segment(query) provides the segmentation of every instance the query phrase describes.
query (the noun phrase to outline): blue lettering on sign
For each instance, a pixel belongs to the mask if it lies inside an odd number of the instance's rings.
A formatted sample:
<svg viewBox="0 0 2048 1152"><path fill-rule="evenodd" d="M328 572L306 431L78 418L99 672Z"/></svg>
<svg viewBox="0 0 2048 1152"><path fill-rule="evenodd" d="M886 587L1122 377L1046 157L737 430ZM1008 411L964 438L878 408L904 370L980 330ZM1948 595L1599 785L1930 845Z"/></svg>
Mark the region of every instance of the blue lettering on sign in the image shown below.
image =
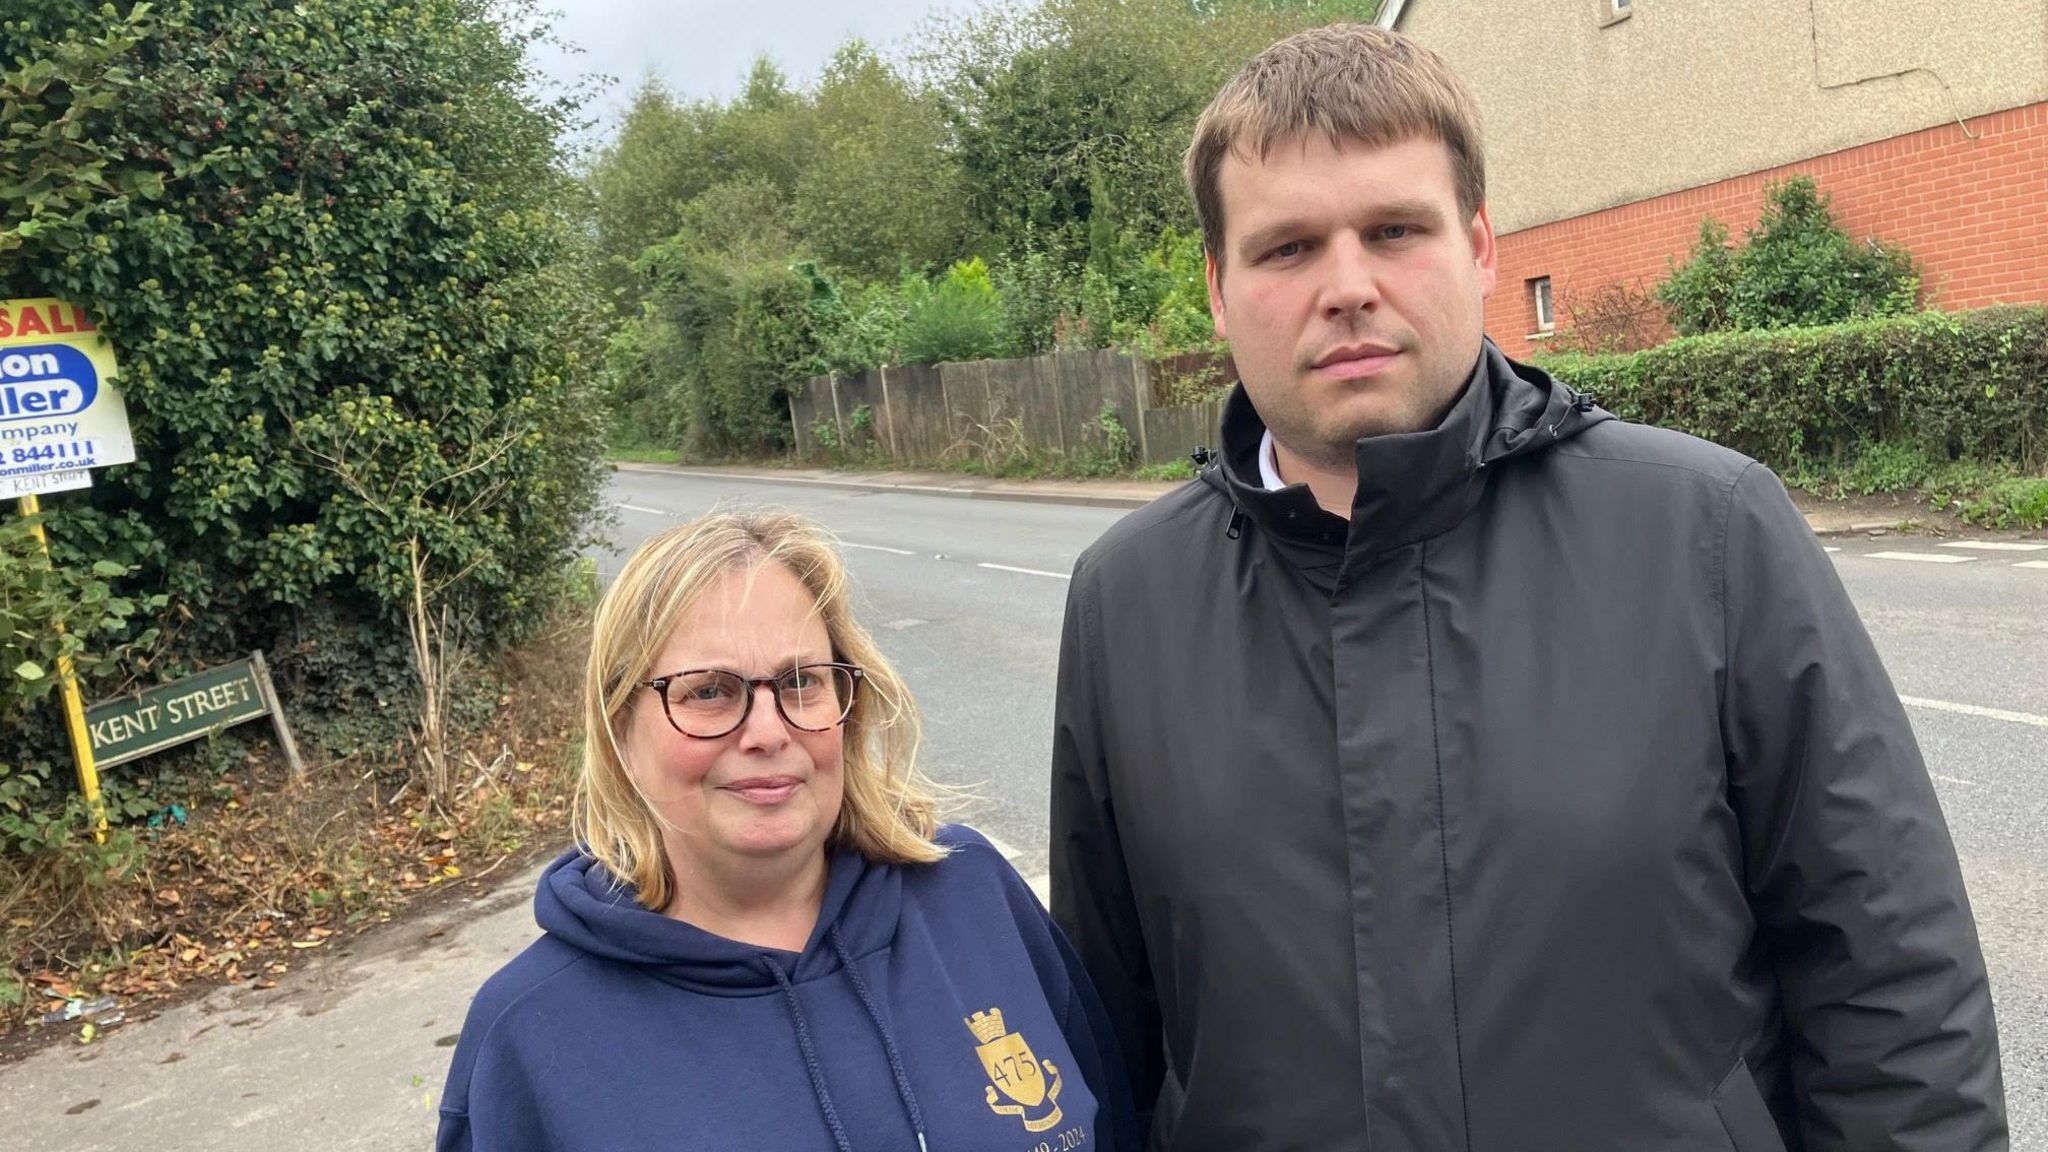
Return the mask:
<svg viewBox="0 0 2048 1152"><path fill-rule="evenodd" d="M89 358L82 352L65 344L23 345L0 348L0 421L45 419L82 413L94 402L98 389L98 376Z"/></svg>

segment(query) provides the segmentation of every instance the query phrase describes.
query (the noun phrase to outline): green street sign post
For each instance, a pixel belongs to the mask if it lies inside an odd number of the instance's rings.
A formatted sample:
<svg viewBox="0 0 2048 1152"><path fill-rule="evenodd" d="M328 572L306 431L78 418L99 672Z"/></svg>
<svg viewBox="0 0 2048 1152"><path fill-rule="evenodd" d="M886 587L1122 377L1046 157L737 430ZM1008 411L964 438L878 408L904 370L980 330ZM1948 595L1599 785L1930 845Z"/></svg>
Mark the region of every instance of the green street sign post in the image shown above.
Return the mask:
<svg viewBox="0 0 2048 1152"><path fill-rule="evenodd" d="M194 740L209 737L231 726L269 716L294 778L303 778L304 766L278 701L261 651L251 657L95 705L85 712L96 765L104 769Z"/></svg>

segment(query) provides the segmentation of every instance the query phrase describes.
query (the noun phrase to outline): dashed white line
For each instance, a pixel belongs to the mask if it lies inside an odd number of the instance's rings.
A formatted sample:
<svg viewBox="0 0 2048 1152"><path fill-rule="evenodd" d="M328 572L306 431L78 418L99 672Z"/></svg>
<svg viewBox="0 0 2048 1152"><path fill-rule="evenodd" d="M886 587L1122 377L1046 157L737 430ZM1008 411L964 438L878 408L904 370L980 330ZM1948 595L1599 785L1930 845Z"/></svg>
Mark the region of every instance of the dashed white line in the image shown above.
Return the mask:
<svg viewBox="0 0 2048 1152"><path fill-rule="evenodd" d="M2048 717L2029 713L1902 695L1899 700L1906 705L1925 709L1998 720L2048 729Z"/></svg>
<svg viewBox="0 0 2048 1152"><path fill-rule="evenodd" d="M1911 552L1875 552L1867 554L1868 558L1901 561L1941 564L1956 564L1973 562L1977 557L1960 555Z"/></svg>
<svg viewBox="0 0 2048 1152"><path fill-rule="evenodd" d="M1067 580L1071 578L1069 574L1030 568L983 562L977 564L977 567L1063 580Z"/></svg>
<svg viewBox="0 0 2048 1152"><path fill-rule="evenodd" d="M1974 787L1976 782L1937 773L1930 773L1930 777L1935 780L1966 787Z"/></svg>
<svg viewBox="0 0 2048 1152"><path fill-rule="evenodd" d="M626 503L615 503L615 507L624 510L654 515L669 515L668 510L647 507Z"/></svg>
<svg viewBox="0 0 2048 1152"><path fill-rule="evenodd" d="M2048 569L2048 561L2025 561L2014 565L2012 567L2032 569Z"/></svg>
<svg viewBox="0 0 2048 1152"><path fill-rule="evenodd" d="M2028 552L2048 551L2048 544L1981 540L1943 542L1938 546L1955 549L1990 551Z"/></svg>
<svg viewBox="0 0 2048 1152"><path fill-rule="evenodd" d="M846 541L840 541L842 547L853 549L880 552L904 556L916 555L915 551L886 546L863 544Z"/></svg>
<svg viewBox="0 0 2048 1152"><path fill-rule="evenodd" d="M1831 546L1824 546L1824 552L1832 554L1833 553L1838 553L1842 551L1841 547Z"/></svg>

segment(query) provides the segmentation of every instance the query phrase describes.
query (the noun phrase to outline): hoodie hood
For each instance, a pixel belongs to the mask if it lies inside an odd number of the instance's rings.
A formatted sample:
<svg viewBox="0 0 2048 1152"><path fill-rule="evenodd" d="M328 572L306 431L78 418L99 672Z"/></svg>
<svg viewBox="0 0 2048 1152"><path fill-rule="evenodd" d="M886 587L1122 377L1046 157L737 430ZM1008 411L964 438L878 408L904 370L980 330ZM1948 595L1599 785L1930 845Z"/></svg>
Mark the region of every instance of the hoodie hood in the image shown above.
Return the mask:
<svg viewBox="0 0 2048 1152"><path fill-rule="evenodd" d="M577 850L565 853L547 868L535 896L535 914L540 927L561 941L593 956L639 968L666 982L712 995L757 995L779 990L778 966L794 984L829 977L842 969L841 950L830 938L836 928L844 951L856 959L886 946L895 929L902 898L902 876L897 869L872 866L857 852L840 848L829 855L827 887L818 920L801 954L732 941L641 906L631 885L613 876L601 863Z"/></svg>
<svg viewBox="0 0 2048 1152"><path fill-rule="evenodd" d="M547 867L538 886L536 913L544 933L486 983L470 1007L441 1102L440 1152L519 1148L775 1148L858 1152L1025 1148L1044 1130L1088 1152L1139 1152L1136 1118L1103 1009L1038 901L1000 852L972 829L943 825L932 837L946 855L928 864L869 863L855 852L831 852L818 924L799 950L765 949L727 940L641 907L633 890L578 850ZM1020 1075L1023 1060L1043 1065L1042 1099L1019 1087L1000 1108L996 1075ZM1006 1074L985 1053L990 1023L1005 1037Z"/></svg>
<svg viewBox="0 0 2048 1152"><path fill-rule="evenodd" d="M818 919L801 954L731 941L643 907L632 889L592 858L572 849L548 868L536 893L536 917L542 929L583 952L638 968L664 982L701 993L733 997L781 993L818 1107L838 1152L853 1152L850 1134L833 1099L797 985L822 979L841 979L851 986L875 1031L920 1152L926 1148L924 1117L906 1074L896 1037L855 963L863 955L886 947L893 935L901 905L901 876L897 869L871 866L855 851L839 849L829 856L827 887Z"/></svg>
<svg viewBox="0 0 2048 1152"><path fill-rule="evenodd" d="M1237 535L1247 518L1280 539L1330 550L1371 553L1404 546L1448 530L1467 515L1483 493L1489 471L1510 460L1538 454L1613 416L1540 369L1512 362L1488 339L1468 384L1438 427L1420 432L1367 436L1356 442L1358 482L1348 522L1323 511L1306 485L1295 484L1274 493L1264 489L1256 457L1266 428L1241 382L1230 394L1221 422L1222 453L1209 455L1200 479L1228 497L1235 508L1231 532Z"/></svg>

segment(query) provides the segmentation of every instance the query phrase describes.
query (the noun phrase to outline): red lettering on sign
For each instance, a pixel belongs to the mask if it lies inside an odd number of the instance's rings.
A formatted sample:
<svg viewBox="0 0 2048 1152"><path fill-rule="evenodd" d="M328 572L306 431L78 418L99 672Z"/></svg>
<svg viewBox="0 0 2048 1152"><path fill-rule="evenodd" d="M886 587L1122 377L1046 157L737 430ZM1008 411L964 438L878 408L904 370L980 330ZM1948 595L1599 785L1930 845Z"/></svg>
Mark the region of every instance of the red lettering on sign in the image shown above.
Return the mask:
<svg viewBox="0 0 2048 1152"><path fill-rule="evenodd" d="M49 330L42 318L33 307L22 311L19 318L16 334L24 336L34 334L49 335Z"/></svg>

